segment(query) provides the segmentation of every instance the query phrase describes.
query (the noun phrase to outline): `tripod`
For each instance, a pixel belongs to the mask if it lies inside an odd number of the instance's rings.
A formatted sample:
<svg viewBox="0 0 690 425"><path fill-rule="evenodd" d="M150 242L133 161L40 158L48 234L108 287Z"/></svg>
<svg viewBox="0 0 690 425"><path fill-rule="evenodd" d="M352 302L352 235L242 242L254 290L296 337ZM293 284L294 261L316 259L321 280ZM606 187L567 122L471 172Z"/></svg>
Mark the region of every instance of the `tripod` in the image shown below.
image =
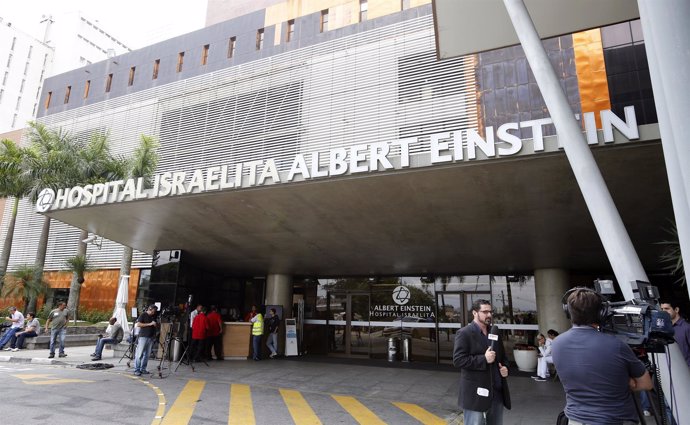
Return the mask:
<svg viewBox="0 0 690 425"><path fill-rule="evenodd" d="M121 357L118 363L122 362L122 361L126 356L127 360L127 368L131 367L131 361L134 357L136 352L137 340L137 336L132 334L131 339L129 345L127 349L123 355Z"/></svg>
<svg viewBox="0 0 690 425"><path fill-rule="evenodd" d="M183 363L190 366L193 372L195 372L194 362L195 362L194 358L200 351L204 351L202 346L200 349L198 345L196 347L195 353L192 353L191 351L192 344L186 344L185 349L176 366L174 370L176 372L182 362ZM208 367L208 363L200 357L200 361ZM181 341L178 337L178 339L181 344Z"/></svg>
<svg viewBox="0 0 690 425"><path fill-rule="evenodd" d="M160 349L159 356L159 362L157 368L159 378L164 378L172 371L172 353L170 353L173 341L180 340L175 336L176 332L176 328L178 324L173 321L171 321L167 330L165 330L165 336L162 343L160 343L160 336L158 340ZM163 374L167 371L166 375Z"/></svg>
<svg viewBox="0 0 690 425"><path fill-rule="evenodd" d="M645 356L641 359L645 365L652 379L654 386L654 392L650 391L645 391L651 409L651 413L657 425L671 425L673 422L670 416L672 413L667 407L664 395L659 378L658 369L653 353L652 355ZM634 401L638 414L640 420L640 424L647 425L642 409L641 404L637 397L634 397ZM663 353L663 349L660 351Z"/></svg>

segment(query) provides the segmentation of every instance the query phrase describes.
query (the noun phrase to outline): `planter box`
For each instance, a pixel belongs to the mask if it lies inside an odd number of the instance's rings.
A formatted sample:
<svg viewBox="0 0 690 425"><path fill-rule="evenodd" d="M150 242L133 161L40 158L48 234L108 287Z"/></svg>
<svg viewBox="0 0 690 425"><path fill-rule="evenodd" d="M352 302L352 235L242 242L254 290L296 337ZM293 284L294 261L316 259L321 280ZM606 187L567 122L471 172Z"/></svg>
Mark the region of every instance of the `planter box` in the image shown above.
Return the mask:
<svg viewBox="0 0 690 425"><path fill-rule="evenodd" d="M538 350L526 350L514 349L513 352L514 359L516 363L519 370L526 372L535 372L537 368Z"/></svg>

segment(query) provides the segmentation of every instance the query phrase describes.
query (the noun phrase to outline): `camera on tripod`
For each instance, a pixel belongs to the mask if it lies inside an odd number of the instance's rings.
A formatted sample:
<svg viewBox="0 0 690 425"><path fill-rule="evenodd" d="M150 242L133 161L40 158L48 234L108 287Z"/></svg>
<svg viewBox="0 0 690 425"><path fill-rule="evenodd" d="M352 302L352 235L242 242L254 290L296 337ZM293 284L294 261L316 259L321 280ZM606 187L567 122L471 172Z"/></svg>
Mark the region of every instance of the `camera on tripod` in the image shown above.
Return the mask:
<svg viewBox="0 0 690 425"><path fill-rule="evenodd" d="M174 322L178 321L182 314L182 311L177 307L173 305L168 306L163 308L160 313L159 317L162 322Z"/></svg>
<svg viewBox="0 0 690 425"><path fill-rule="evenodd" d="M635 298L629 301L616 302L604 301L605 319L600 324L602 332L613 334L629 346L636 348L643 348L646 352L663 353L666 345L674 342L674 332L671 319L669 314L659 309L658 305L659 293L656 287L647 282L637 281L632 282ZM595 290L605 298L616 293L612 280L598 280L594 281Z"/></svg>

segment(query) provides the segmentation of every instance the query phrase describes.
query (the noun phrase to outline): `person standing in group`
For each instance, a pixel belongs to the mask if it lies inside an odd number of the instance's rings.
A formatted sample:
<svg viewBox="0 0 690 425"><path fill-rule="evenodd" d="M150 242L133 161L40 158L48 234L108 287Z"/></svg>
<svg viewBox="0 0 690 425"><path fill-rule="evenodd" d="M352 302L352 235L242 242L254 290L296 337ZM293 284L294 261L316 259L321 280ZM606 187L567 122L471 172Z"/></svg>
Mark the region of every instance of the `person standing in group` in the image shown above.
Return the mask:
<svg viewBox="0 0 690 425"><path fill-rule="evenodd" d="M253 317L257 314L257 309L256 305L252 305L251 308L251 310L245 314L244 319L245 322L250 322Z"/></svg>
<svg viewBox="0 0 690 425"><path fill-rule="evenodd" d="M212 305L209 312L206 317L207 321L208 334L207 339L207 356L210 361L212 358L212 349L216 360L223 360L222 345L222 333L223 325L221 316L218 312L216 306Z"/></svg>
<svg viewBox="0 0 690 425"><path fill-rule="evenodd" d="M681 317L678 304L669 300L670 301L665 301L660 304L661 309L669 314L673 324L674 338L680 349L689 368L690 366L690 324Z"/></svg>
<svg viewBox="0 0 690 425"><path fill-rule="evenodd" d="M157 309L157 305L150 305L145 312L140 315L136 322L135 327L139 328L139 333L137 337L137 346L135 356L135 366L134 375L139 376L149 374L151 373L147 371L147 366L156 330L157 322L154 320L156 315Z"/></svg>
<svg viewBox="0 0 690 425"><path fill-rule="evenodd" d="M65 357L67 356L64 350L66 331L67 324L69 320L69 310L66 309L66 302L60 302L57 308L50 312L45 326L46 332L50 329L50 335L49 358L54 358L55 354L55 343L57 338L59 338L59 357Z"/></svg>
<svg viewBox="0 0 690 425"><path fill-rule="evenodd" d="M454 343L453 362L454 366L461 369L458 403L459 408L463 410L465 425L502 425L504 408L511 409L511 403L506 379L508 375L507 361L503 344L498 335L490 334L489 330L492 323L492 307L489 301L484 299L477 299L472 305L473 321L468 325L460 329L456 334Z"/></svg>
<svg viewBox="0 0 690 425"><path fill-rule="evenodd" d="M23 328L25 319L22 313L18 311L16 307L13 306L9 308L9 316L5 318L12 322L11 327L7 329L5 333L0 341L0 349L9 342L15 335L18 332ZM8 351L12 349L10 346L4 349Z"/></svg>
<svg viewBox="0 0 690 425"><path fill-rule="evenodd" d="M273 358L278 355L278 335L280 323L280 319L276 313L276 308L271 308L269 312L270 316L266 319L266 323L267 331L268 332L266 345L272 353L268 357Z"/></svg>
<svg viewBox="0 0 690 425"><path fill-rule="evenodd" d="M197 313L192 324L192 338L190 348L190 355L193 361L199 361L203 359L205 360L206 352L206 342L208 327L207 319L202 306L197 306Z"/></svg>
<svg viewBox="0 0 690 425"><path fill-rule="evenodd" d="M10 343L12 351L18 351L24 348L24 339L37 336L40 333L41 327L40 323L33 312L27 313L25 323L25 327L23 331L16 332L12 339Z"/></svg>
<svg viewBox="0 0 690 425"><path fill-rule="evenodd" d="M257 312L250 320L252 324L252 345L253 351L252 356L253 360L258 361L261 359L261 341L263 333L264 328L264 324L263 315L259 312L256 311L256 306L252 306L252 311Z"/></svg>
<svg viewBox="0 0 690 425"><path fill-rule="evenodd" d="M562 385L566 394L565 414L569 420L570 425L599 424L637 425L639 419L633 398L633 391L652 390L652 380L643 363L639 360L630 347L614 335L600 332L598 327L608 317L604 297L590 288L572 288L564 294L563 301L565 311L572 323L571 329L558 336L552 344L552 355Z"/></svg>

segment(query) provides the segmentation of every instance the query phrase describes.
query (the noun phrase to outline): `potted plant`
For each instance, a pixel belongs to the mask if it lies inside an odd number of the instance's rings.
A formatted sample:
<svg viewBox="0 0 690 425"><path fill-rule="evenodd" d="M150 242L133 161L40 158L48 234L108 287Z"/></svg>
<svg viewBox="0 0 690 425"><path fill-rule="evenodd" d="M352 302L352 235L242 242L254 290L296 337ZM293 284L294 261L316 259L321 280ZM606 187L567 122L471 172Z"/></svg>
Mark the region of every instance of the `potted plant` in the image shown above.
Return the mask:
<svg viewBox="0 0 690 425"><path fill-rule="evenodd" d="M527 344L522 343L514 344L513 353L514 359L519 370L527 372L532 372L536 371L537 366L538 352L535 346Z"/></svg>

